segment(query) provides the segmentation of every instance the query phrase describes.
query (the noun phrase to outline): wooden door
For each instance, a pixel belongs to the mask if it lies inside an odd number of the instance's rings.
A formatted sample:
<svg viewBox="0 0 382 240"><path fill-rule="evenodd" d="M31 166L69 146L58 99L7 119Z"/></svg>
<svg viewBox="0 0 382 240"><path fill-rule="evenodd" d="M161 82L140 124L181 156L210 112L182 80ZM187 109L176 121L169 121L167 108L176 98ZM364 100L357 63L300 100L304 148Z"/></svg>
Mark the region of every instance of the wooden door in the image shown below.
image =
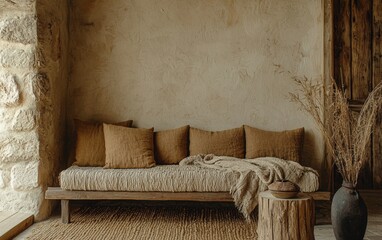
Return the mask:
<svg viewBox="0 0 382 240"><path fill-rule="evenodd" d="M382 81L382 0L333 0L333 22L334 56L334 77L338 85L346 92L351 108L355 111L359 111L368 95L376 85ZM368 161L361 173L358 182L358 187L366 189L382 189L382 114L380 114L370 142ZM338 184L341 180L337 176L335 182Z"/></svg>

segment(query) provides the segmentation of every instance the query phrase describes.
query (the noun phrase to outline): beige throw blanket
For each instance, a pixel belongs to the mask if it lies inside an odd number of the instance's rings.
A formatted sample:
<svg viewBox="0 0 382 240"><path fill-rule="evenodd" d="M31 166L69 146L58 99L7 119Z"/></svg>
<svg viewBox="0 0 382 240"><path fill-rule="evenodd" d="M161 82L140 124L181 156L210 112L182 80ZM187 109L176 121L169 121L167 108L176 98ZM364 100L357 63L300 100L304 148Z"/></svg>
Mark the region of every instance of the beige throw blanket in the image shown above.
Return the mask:
<svg viewBox="0 0 382 240"><path fill-rule="evenodd" d="M236 183L231 188L230 192L233 196L236 207L241 211L245 218L249 221L251 220L250 215L257 205L258 203L258 193L267 190L269 185L275 181L285 179L295 183L299 186L302 192L313 192L318 190L319 184L319 175L314 169L307 167L302 167L299 163L276 158L269 157L252 159L239 159L231 157L220 156L216 156L209 154L211 155L199 155L187 157L180 162L179 165L198 165L207 168L217 169L223 171L232 171L236 173L237 179Z"/></svg>

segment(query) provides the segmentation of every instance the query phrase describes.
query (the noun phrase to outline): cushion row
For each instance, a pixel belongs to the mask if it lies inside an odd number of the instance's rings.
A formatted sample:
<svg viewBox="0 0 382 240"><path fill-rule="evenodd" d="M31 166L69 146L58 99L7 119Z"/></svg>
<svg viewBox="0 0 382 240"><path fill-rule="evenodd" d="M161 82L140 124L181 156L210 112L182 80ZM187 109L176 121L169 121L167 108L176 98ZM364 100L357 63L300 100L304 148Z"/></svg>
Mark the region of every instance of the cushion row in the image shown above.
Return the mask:
<svg viewBox="0 0 382 240"><path fill-rule="evenodd" d="M204 154L210 153L221 156L230 156L238 158L277 157L299 162L301 160L304 132L304 128L280 132L274 132L266 131L247 126L221 131L212 132L186 126L180 128L153 133L153 129L130 128L133 121L128 121L115 124L88 123L76 120L76 127L77 137L75 159L74 165L83 166L105 166L105 168L142 168L155 166L155 164L177 164L181 160L189 155Z"/></svg>

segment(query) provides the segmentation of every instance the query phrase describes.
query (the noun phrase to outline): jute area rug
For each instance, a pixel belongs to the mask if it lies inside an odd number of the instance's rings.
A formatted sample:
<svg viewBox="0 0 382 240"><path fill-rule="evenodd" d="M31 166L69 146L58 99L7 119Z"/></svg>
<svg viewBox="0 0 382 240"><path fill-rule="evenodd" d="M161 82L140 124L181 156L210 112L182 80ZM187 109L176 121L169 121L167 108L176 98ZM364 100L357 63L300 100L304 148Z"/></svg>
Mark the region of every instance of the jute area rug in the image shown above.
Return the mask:
<svg viewBox="0 0 382 240"><path fill-rule="evenodd" d="M127 239L138 240L142 239L155 240L166 240L170 239L179 240L202 240L257 239L256 231L257 227L256 222L248 223L244 220L243 216L234 208L215 208L165 207L119 207L94 206L80 208L72 212L71 221L73 222L69 224L62 224L59 218L52 219L35 224L31 234L26 239L52 239L56 240L63 239L100 239L104 240L111 239Z"/></svg>

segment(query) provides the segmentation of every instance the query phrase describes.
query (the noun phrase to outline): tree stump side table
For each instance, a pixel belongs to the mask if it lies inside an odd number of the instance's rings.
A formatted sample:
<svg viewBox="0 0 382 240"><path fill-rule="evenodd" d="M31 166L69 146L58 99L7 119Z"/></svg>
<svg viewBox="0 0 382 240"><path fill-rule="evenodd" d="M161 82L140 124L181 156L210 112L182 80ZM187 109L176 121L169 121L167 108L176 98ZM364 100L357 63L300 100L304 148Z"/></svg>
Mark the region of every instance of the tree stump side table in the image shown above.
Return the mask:
<svg viewBox="0 0 382 240"><path fill-rule="evenodd" d="M269 191L259 193L259 202L258 207L259 211L258 230L257 228L258 239L265 240L314 240L314 223L315 219L314 212L314 202L313 198L300 192L295 198L289 199L283 199L274 197Z"/></svg>

